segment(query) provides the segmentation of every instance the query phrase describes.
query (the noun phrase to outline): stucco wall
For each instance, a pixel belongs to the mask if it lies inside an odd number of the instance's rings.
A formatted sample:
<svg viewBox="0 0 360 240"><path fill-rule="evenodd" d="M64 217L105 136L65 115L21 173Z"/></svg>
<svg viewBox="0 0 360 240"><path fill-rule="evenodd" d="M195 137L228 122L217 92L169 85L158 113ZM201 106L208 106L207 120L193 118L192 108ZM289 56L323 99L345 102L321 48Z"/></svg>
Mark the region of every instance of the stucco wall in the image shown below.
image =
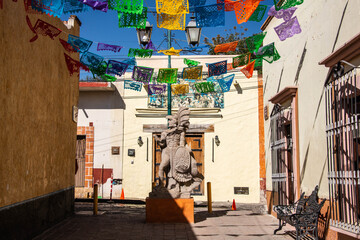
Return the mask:
<svg viewBox="0 0 360 240"><path fill-rule="evenodd" d="M360 10L360 5L355 1L349 1L340 27L340 24L347 0L333 1L320 0L318 1L304 1L298 8L294 14L298 19L303 32L281 42L275 32L273 28L282 23L282 19L273 18L265 30L267 34L264 40L264 45L274 42L281 59L271 64L263 61L264 85L264 105L269 105L270 114L273 106L268 100L277 93L288 86L298 86L299 146L300 174L301 189L309 195L316 185L320 186L319 197L328 197L327 174L326 145L325 125L324 84L329 69L317 63L328 56L332 51L346 42L360 31L360 26L355 24ZM265 123L265 136L267 183L267 189L271 190L271 157L269 119ZM304 55L303 65L299 65L302 55Z"/></svg>
<svg viewBox="0 0 360 240"><path fill-rule="evenodd" d="M225 94L225 108L220 111L224 118L190 118L190 124L214 124L215 131L211 133L205 133L204 160L205 177L204 182L212 181L212 195L213 201L230 201L234 199L238 202L255 203L259 202L259 144L258 121L258 85L256 71L252 78L247 80L237 68L235 77L243 90L239 95L232 84L231 91ZM123 94L126 107L124 114L124 136L123 185L126 197L135 198L145 198L151 190L152 172L152 134L143 132L143 124L167 124L166 118L140 118L135 116L137 108L147 108L147 93L143 88L141 92L134 91L126 89ZM157 56L150 59L137 59L139 66L155 67L155 69L167 67L167 56ZM206 71L205 63L212 63L227 59L231 62L231 56L184 56L188 58L200 61ZM184 55L180 57L172 57L172 67L177 68L181 71L186 66L183 62ZM249 187L250 195L234 195L234 186L239 187ZM215 146L215 159L212 163L212 138L217 134L221 142L219 147ZM149 161L146 161L146 138L149 138ZM135 149L136 153L135 157L126 156L129 148ZM195 196L195 201L206 200L206 188L204 196ZM142 136L144 144L141 148L137 143L138 136Z"/></svg>
<svg viewBox="0 0 360 240"><path fill-rule="evenodd" d="M64 49L57 38L67 39L67 34L63 33L53 40L40 34L38 39L32 43L28 42L34 35L26 23L26 14L23 1L5 1L0 12L0 20L1 24L0 33L0 54L1 58L0 71L0 100L1 104L0 117L0 156L1 161L0 174L0 207L9 205L71 187L74 185L75 161L76 123L72 121L72 106L77 105L78 95L78 78L75 74L70 78L64 57ZM77 22L74 28L68 30L60 19L38 14L34 15L28 14L32 24L39 18L71 34L79 35L79 26ZM72 54L71 58L78 59L78 54Z"/></svg>

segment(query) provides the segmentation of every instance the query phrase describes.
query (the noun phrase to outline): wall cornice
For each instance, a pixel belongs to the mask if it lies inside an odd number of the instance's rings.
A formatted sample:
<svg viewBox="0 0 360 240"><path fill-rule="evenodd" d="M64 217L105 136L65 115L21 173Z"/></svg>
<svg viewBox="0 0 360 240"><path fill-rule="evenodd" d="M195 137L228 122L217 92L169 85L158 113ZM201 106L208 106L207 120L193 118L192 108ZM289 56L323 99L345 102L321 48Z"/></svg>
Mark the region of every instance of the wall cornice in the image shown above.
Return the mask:
<svg viewBox="0 0 360 240"><path fill-rule="evenodd" d="M320 60L319 65L324 65L327 67L331 67L338 63L341 60L349 61L360 54L360 33L359 33L336 50L328 56L321 61Z"/></svg>
<svg viewBox="0 0 360 240"><path fill-rule="evenodd" d="M271 98L269 100L271 103L276 104L282 104L288 100L294 97L295 97L298 87L294 86L290 86L292 87L287 87L285 88L281 91Z"/></svg>

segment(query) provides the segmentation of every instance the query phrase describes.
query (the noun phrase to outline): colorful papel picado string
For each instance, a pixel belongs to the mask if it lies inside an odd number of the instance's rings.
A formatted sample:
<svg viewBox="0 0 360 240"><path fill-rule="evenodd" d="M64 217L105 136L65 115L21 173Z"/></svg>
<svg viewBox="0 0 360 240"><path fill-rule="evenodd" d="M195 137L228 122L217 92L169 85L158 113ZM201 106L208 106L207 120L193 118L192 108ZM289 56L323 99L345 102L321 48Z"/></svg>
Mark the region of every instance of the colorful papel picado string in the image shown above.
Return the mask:
<svg viewBox="0 0 360 240"><path fill-rule="evenodd" d="M128 64L113 60L109 60L108 62L108 66L106 72L108 74L112 74L116 75L121 76L125 73L129 65Z"/></svg>
<svg viewBox="0 0 360 240"><path fill-rule="evenodd" d="M257 34L252 36L245 39L246 44L250 53L256 52L260 47L261 46L266 35L266 32L262 32L264 33Z"/></svg>
<svg viewBox="0 0 360 240"><path fill-rule="evenodd" d="M177 81L177 75L178 69L176 68L160 68L158 73L157 82L162 83L176 83Z"/></svg>
<svg viewBox="0 0 360 240"><path fill-rule="evenodd" d="M189 84L172 84L171 86L171 90L173 95L181 95L189 93Z"/></svg>
<svg viewBox="0 0 360 240"><path fill-rule="evenodd" d="M216 4L197 7L195 7L195 14L197 27L208 27L225 26L225 7L224 3L219 3L221 4Z"/></svg>
<svg viewBox="0 0 360 240"><path fill-rule="evenodd" d="M185 63L188 67L192 67L197 66L201 63L200 62L193 60L184 58L184 65Z"/></svg>
<svg viewBox="0 0 360 240"><path fill-rule="evenodd" d="M107 62L103 61L99 64L99 65L95 67L91 67L89 68L94 77L95 77L95 75L99 76L100 77L107 73L106 72L108 66Z"/></svg>
<svg viewBox="0 0 360 240"><path fill-rule="evenodd" d="M233 42L221 44L215 46L214 51L215 53L224 52L235 51L238 44L238 41L235 41Z"/></svg>
<svg viewBox="0 0 360 240"><path fill-rule="evenodd" d="M88 51L93 42L89 40L73 35L69 34L68 36L68 40L67 42L75 49L79 52L84 52Z"/></svg>
<svg viewBox="0 0 360 240"><path fill-rule="evenodd" d="M102 61L103 63L104 58L101 56L90 52L86 52L81 55L81 57L80 62L85 65L89 67L90 68L95 68L99 66Z"/></svg>
<svg viewBox="0 0 360 240"><path fill-rule="evenodd" d="M152 49L153 51L157 51L156 47L155 46L152 42L151 39L148 44L147 44L145 49Z"/></svg>
<svg viewBox="0 0 360 240"><path fill-rule="evenodd" d="M128 57L136 57L147 58L151 58L152 54L153 54L153 50L149 49L140 49L130 48L128 53Z"/></svg>
<svg viewBox="0 0 360 240"><path fill-rule="evenodd" d="M128 68L129 69L133 69L135 65L136 67L137 63L136 60L134 57L130 58L120 61L129 65Z"/></svg>
<svg viewBox="0 0 360 240"><path fill-rule="evenodd" d="M159 50L158 53L162 53L166 55L173 55L180 56L180 54L179 54L182 50L183 49L176 50L178 49L174 49L172 46L170 49L164 50Z"/></svg>
<svg viewBox="0 0 360 240"><path fill-rule="evenodd" d="M116 81L116 77L108 74L105 74L101 76L102 79L108 82L115 82Z"/></svg>
<svg viewBox="0 0 360 240"><path fill-rule="evenodd" d="M170 30L185 30L185 26L186 14L179 14L173 15L162 13L161 14L157 14L157 26L160 28L164 28Z"/></svg>
<svg viewBox="0 0 360 240"><path fill-rule="evenodd" d="M217 80L222 90L222 92L228 92L230 90L233 80L235 76L235 74L231 74L231 75L226 76L222 78L218 78Z"/></svg>
<svg viewBox="0 0 360 240"><path fill-rule="evenodd" d="M189 5L188 0L156 0L156 9L158 14L163 13L173 15L188 13L189 13Z"/></svg>
<svg viewBox="0 0 360 240"><path fill-rule="evenodd" d="M68 14L82 12L88 11L90 8L90 7L77 0L63 0L63 12L64 14Z"/></svg>
<svg viewBox="0 0 360 240"><path fill-rule="evenodd" d="M241 1L236 1L236 3L234 5L234 10L236 17L238 25L244 22L247 22L258 6L260 1L261 0L239 0Z"/></svg>
<svg viewBox="0 0 360 240"><path fill-rule="evenodd" d="M257 59L258 58L261 58L269 63L271 63L280 59L280 56L273 42L269 44L264 46L260 48L259 49L256 54Z"/></svg>
<svg viewBox="0 0 360 240"><path fill-rule="evenodd" d="M258 22L262 21L263 18L266 12L267 8L267 6L265 5L258 5L258 7L256 9L252 14L248 20L249 21L254 21Z"/></svg>
<svg viewBox="0 0 360 240"><path fill-rule="evenodd" d="M59 1L49 0L31 0L31 7L36 10L40 12L48 14L52 16L59 17L63 14L63 10L64 4L63 6L63 1L57 0Z"/></svg>
<svg viewBox="0 0 360 240"><path fill-rule="evenodd" d="M240 70L247 78L251 78L252 77L255 64L255 60L253 60L253 61Z"/></svg>
<svg viewBox="0 0 360 240"><path fill-rule="evenodd" d="M193 67L188 67L183 69L182 76L183 79L197 80L201 80L202 78L202 72L203 66L197 66Z"/></svg>
<svg viewBox="0 0 360 240"><path fill-rule="evenodd" d="M108 8L108 2L106 0L104 1L87 0L86 0L78 0L89 6L94 10L98 10L103 12L107 12Z"/></svg>
<svg viewBox="0 0 360 240"><path fill-rule="evenodd" d="M281 0L274 0L274 4L275 8L277 11L281 9L287 9L291 7L295 7L294 6L302 4L304 0L283 0L285 1ZM280 1L283 2L279 4Z"/></svg>
<svg viewBox="0 0 360 240"><path fill-rule="evenodd" d="M243 54L236 57L233 57L232 63L232 67L235 68L240 67L238 66L243 66L249 63L250 62L251 54L249 53L247 54Z"/></svg>
<svg viewBox="0 0 360 240"><path fill-rule="evenodd" d="M113 45L102 43L98 43L97 50L98 51L107 51L120 52L120 51L123 47L121 46Z"/></svg>
<svg viewBox="0 0 360 240"><path fill-rule="evenodd" d="M194 84L196 91L200 93L204 93L215 92L214 85L214 83L212 82L202 82L200 83L196 83Z"/></svg>
<svg viewBox="0 0 360 240"><path fill-rule="evenodd" d="M285 22L274 28L274 29L278 36L281 41L285 41L284 40L293 36L296 34L300 34L302 31L299 23L297 19L297 17L294 17L288 21Z"/></svg>
<svg viewBox="0 0 360 240"><path fill-rule="evenodd" d="M145 6L143 9L143 12L139 14L136 13L124 12L119 11L118 13L119 25L120 28L138 28L143 29L146 27L147 15L147 9Z"/></svg>
<svg viewBox="0 0 360 240"><path fill-rule="evenodd" d="M268 14L269 16L273 16L278 19L282 19L286 22L290 20L295 12L297 8L296 7L292 7L287 9L281 9L277 11L276 10L274 6L273 6L269 9Z"/></svg>
<svg viewBox="0 0 360 240"><path fill-rule="evenodd" d="M125 13L129 13L140 14L143 12L143 0L108 0L109 8L110 9Z"/></svg>
<svg viewBox="0 0 360 240"><path fill-rule="evenodd" d="M207 0L188 0L189 4L189 8L190 7L202 6L205 5L206 1Z"/></svg>
<svg viewBox="0 0 360 240"><path fill-rule="evenodd" d="M62 45L67 52L72 53L77 52L69 43L64 40L60 38L59 39L59 40Z"/></svg>
<svg viewBox="0 0 360 240"><path fill-rule="evenodd" d="M143 67L135 66L133 70L132 77L133 80L138 81L144 83L148 83L151 81L154 70L153 68Z"/></svg>
<svg viewBox="0 0 360 240"><path fill-rule="evenodd" d="M142 85L142 83L140 82L138 82L130 80L124 80L124 88L127 89L138 91L141 91Z"/></svg>
<svg viewBox="0 0 360 240"><path fill-rule="evenodd" d="M159 94L163 94L165 93L167 89L167 85L161 84L149 84L148 87L148 94L150 95Z"/></svg>
<svg viewBox="0 0 360 240"><path fill-rule="evenodd" d="M227 60L219 62L215 63L213 63L208 65L208 75L209 77L213 76L217 76L222 74L226 74L227 72Z"/></svg>

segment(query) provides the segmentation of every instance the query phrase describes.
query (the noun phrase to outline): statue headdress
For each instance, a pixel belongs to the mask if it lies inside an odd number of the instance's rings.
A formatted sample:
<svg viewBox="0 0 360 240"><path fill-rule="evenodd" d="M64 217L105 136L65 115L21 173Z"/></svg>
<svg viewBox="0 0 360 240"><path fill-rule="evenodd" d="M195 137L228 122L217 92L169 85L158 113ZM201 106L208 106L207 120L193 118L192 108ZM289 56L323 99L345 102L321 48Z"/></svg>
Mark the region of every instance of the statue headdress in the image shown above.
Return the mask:
<svg viewBox="0 0 360 240"><path fill-rule="evenodd" d="M177 114L178 116L178 126L183 128L187 128L188 127L190 122L189 123L190 112L189 108L181 107L180 107Z"/></svg>

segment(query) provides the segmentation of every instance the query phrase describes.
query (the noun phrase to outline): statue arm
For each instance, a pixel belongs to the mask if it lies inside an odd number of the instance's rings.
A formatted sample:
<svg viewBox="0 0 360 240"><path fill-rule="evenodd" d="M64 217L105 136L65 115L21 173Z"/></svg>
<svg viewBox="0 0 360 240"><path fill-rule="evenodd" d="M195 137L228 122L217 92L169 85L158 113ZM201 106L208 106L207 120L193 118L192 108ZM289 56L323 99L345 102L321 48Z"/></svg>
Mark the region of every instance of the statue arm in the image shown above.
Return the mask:
<svg viewBox="0 0 360 240"><path fill-rule="evenodd" d="M183 132L185 131L181 132L180 137L180 146L185 147L186 143L185 138L185 132Z"/></svg>
<svg viewBox="0 0 360 240"><path fill-rule="evenodd" d="M166 132L162 132L161 137L160 139L159 137L155 135L155 140L159 145L161 148L165 147L166 145L166 140L167 134Z"/></svg>

